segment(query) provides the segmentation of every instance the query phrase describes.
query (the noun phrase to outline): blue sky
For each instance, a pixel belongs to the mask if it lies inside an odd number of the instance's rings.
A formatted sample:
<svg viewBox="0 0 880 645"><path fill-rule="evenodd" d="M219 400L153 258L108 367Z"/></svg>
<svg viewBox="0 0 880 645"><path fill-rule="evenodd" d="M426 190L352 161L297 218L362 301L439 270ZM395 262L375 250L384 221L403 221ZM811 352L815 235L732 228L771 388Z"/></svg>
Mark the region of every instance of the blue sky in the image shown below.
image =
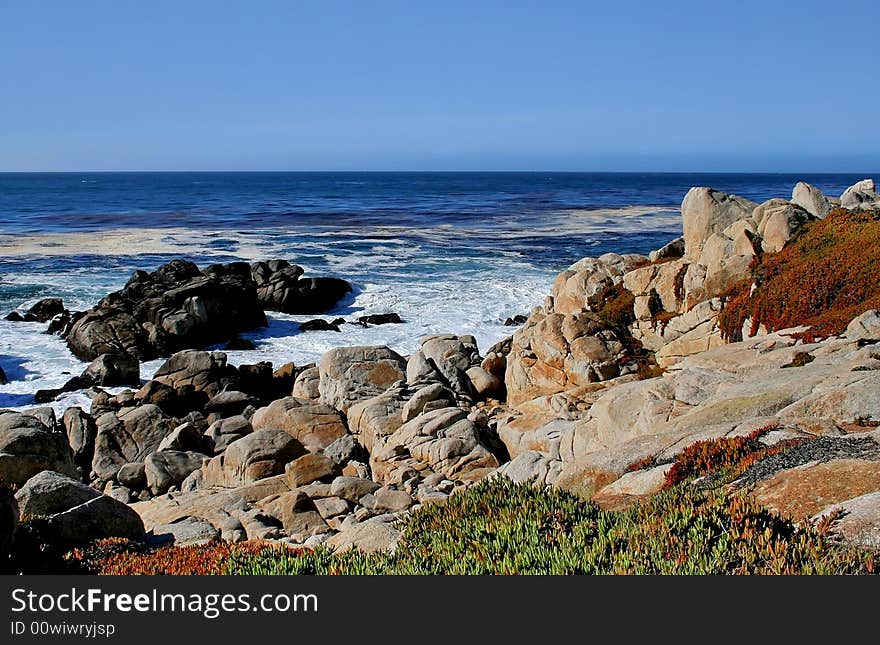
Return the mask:
<svg viewBox="0 0 880 645"><path fill-rule="evenodd" d="M878 49L870 32L877 6L867 2L626 2L477 2L293 2L162 2L52 2L0 0L0 170L538 170L875 171L880 168Z"/></svg>

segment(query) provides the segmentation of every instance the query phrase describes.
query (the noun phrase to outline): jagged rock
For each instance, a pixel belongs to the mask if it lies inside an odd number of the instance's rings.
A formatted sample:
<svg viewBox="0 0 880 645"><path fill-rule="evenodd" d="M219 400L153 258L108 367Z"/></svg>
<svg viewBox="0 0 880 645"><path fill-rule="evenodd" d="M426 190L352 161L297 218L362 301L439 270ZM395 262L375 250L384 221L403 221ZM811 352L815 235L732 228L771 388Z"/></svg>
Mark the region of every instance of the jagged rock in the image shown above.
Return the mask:
<svg viewBox="0 0 880 645"><path fill-rule="evenodd" d="M749 218L758 204L746 199L725 193L706 187L693 187L684 197L681 208L682 213L685 247L685 257L694 260L700 257L704 244L713 233L721 233L736 221Z"/></svg>
<svg viewBox="0 0 880 645"><path fill-rule="evenodd" d="M639 255L621 255L609 253L596 258L583 258L558 275L555 280L552 292L553 311L560 314L577 314L583 311L593 311L601 305L602 298L609 288L619 283L625 273L647 262L647 258Z"/></svg>
<svg viewBox="0 0 880 645"><path fill-rule="evenodd" d="M105 387L124 386L140 386L140 368L138 359L129 355L111 354L100 354L89 366L80 377L89 380L92 384Z"/></svg>
<svg viewBox="0 0 880 645"><path fill-rule="evenodd" d="M820 189L805 182L798 182L795 186L792 193L791 203L802 208L814 217L822 220L834 208L840 206L840 200L835 198L829 198L824 195Z"/></svg>
<svg viewBox="0 0 880 645"><path fill-rule="evenodd" d="M685 244L683 236L671 241L659 249L651 252L649 255L649 261L653 263L662 260L682 258L685 251Z"/></svg>
<svg viewBox="0 0 880 645"><path fill-rule="evenodd" d="M875 208L880 202L880 196L877 195L875 184L873 179L864 179L846 189L840 198L841 206L851 210L856 210L864 208Z"/></svg>
<svg viewBox="0 0 880 645"><path fill-rule="evenodd" d="M124 409L117 414L110 412L104 414L96 419L97 432L92 469L100 481L113 480L122 466L132 462L143 462L147 455L157 451L162 441L173 429L173 421L164 415L157 406L146 404L139 407Z"/></svg>
<svg viewBox="0 0 880 645"><path fill-rule="evenodd" d="M146 500L133 503L132 507L142 518L147 529L191 516L200 517L210 522L219 529L233 517L245 524L244 514L254 503L269 497L277 496L290 490L283 474L233 488L224 488L204 487L197 490L163 495Z"/></svg>
<svg viewBox="0 0 880 645"><path fill-rule="evenodd" d="M347 413L348 409L354 404L381 394L395 382L405 379L406 363L400 355L383 345L374 347L346 347L333 349L323 354L319 367L320 380L319 384L320 402Z"/></svg>
<svg viewBox="0 0 880 645"><path fill-rule="evenodd" d="M485 475L491 469L497 468L499 463L495 455L481 442L479 430L467 417L467 412L459 408L446 408L425 413L406 423L379 446L375 446L371 455L370 464L375 480L384 485L397 485L415 476L423 477L435 473L441 473L449 480L467 480Z"/></svg>
<svg viewBox="0 0 880 645"><path fill-rule="evenodd" d="M347 281L336 278L302 278L303 269L284 260L273 260L266 262L259 262L251 264L251 273L257 289L257 296L261 305L267 310L278 311L291 314L316 314L323 313L333 308L340 299L353 289Z"/></svg>
<svg viewBox="0 0 880 645"><path fill-rule="evenodd" d="M626 350L613 330L594 313L582 313L573 315L533 313L526 325L513 335L513 347L507 358L507 368L505 379L509 402L514 405L533 398L616 377L620 372L620 366L626 355Z"/></svg>
<svg viewBox="0 0 880 645"><path fill-rule="evenodd" d="M28 318L41 323L47 323L57 315L62 314L65 310L62 298L46 298L42 299L29 308L27 312Z"/></svg>
<svg viewBox="0 0 880 645"><path fill-rule="evenodd" d="M309 401L287 397L273 402L268 406L255 411L251 422L255 430L270 428L283 430L305 447L310 453L322 450L347 433L342 417L338 411L326 405Z"/></svg>
<svg viewBox="0 0 880 645"><path fill-rule="evenodd" d="M404 423L401 414L405 407L408 392L405 386L397 387L393 386L384 393L351 406L348 411L348 421L350 430L361 444L369 451L380 441L394 432Z"/></svg>
<svg viewBox="0 0 880 645"><path fill-rule="evenodd" d="M687 261L680 259L654 265L649 265L634 269L623 276L622 284L635 298L634 315L639 319L651 319L662 311L673 313L682 309L685 296L684 289L684 277L689 265Z"/></svg>
<svg viewBox="0 0 880 645"><path fill-rule="evenodd" d="M59 473L47 470L39 473L30 478L15 494L21 517L40 517L54 515L84 503L101 495L99 491L75 479Z"/></svg>
<svg viewBox="0 0 880 645"><path fill-rule="evenodd" d="M234 386L237 382L238 374L235 368L227 365L227 356L221 352L208 352L192 350L187 350L176 353L172 356L156 371L153 380L177 390L190 385L196 392L204 393L209 398L218 394L227 387Z"/></svg>
<svg viewBox="0 0 880 645"><path fill-rule="evenodd" d="M91 416L78 407L71 407L65 411L62 421L67 437L68 443L73 454L74 462L81 472L82 478L85 479L90 473L94 451L97 428Z"/></svg>
<svg viewBox="0 0 880 645"><path fill-rule="evenodd" d="M688 266L688 271L685 275L684 288L685 307L724 294L729 290L731 285L750 276L749 266L760 248L760 238L752 222L746 219L735 222L720 232L711 234L704 242L697 263Z"/></svg>
<svg viewBox="0 0 880 645"><path fill-rule="evenodd" d="M50 427L37 417L10 411L0 411L0 482L18 488L33 476L42 471L49 470L74 477L79 475L64 433L55 431L54 424Z"/></svg>
<svg viewBox="0 0 880 645"><path fill-rule="evenodd" d="M92 360L102 354L125 354L144 360L170 355L176 351L223 341L241 332L266 325L266 319L257 297L256 286L251 278L249 265L242 263L213 265L201 272L195 264L182 260L174 260L151 273L136 271L124 288L105 297L92 309L75 317L66 333L66 339L72 352L82 360Z"/></svg>
<svg viewBox="0 0 880 645"><path fill-rule="evenodd" d="M437 409L455 406L455 398L454 393L441 383L435 383L423 387L417 390L409 399L403 407L401 415L401 423L394 427L392 432L397 430L402 423L406 422L432 409Z"/></svg>
<svg viewBox="0 0 880 645"><path fill-rule="evenodd" d="M814 218L809 212L799 206L786 202L780 204L769 205L763 204L764 209L758 222L757 231L761 238L762 250L767 253L779 252L787 242L794 237L803 226ZM718 295L716 292L710 295Z"/></svg>
<svg viewBox="0 0 880 645"><path fill-rule="evenodd" d="M478 366L482 360L479 354L476 342L473 336L436 335L426 337L421 339L421 352L427 361L439 371L445 382L457 394L468 397L473 393L470 380L467 375L467 370L474 366Z"/></svg>
<svg viewBox="0 0 880 645"><path fill-rule="evenodd" d="M205 433L206 438L209 439L213 446L213 452L215 455L223 452L232 443L253 432L253 428L251 422L243 416L234 416L229 418L216 421L209 427Z"/></svg>
<svg viewBox="0 0 880 645"><path fill-rule="evenodd" d="M201 453L172 450L163 450L147 456L144 462L146 482L147 486L152 494L157 495L164 493L173 486L179 485L194 471L201 468L203 461L209 457Z"/></svg>
<svg viewBox="0 0 880 645"><path fill-rule="evenodd" d="M242 485L283 473L285 465L306 452L302 445L287 433L279 429L260 429L231 443L224 453L205 463L203 467L203 481L206 486L220 486L230 488Z"/></svg>
<svg viewBox="0 0 880 645"><path fill-rule="evenodd" d="M846 331L847 338L857 341L880 341L880 310L874 310L867 311L853 319L848 325Z"/></svg>

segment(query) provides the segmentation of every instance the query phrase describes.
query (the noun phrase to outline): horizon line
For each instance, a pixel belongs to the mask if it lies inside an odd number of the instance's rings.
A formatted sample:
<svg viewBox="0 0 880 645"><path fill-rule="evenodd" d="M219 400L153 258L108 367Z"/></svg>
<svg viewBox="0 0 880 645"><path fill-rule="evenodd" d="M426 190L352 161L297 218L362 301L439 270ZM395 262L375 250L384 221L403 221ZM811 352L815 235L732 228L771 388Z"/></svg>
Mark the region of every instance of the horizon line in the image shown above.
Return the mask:
<svg viewBox="0 0 880 645"><path fill-rule="evenodd" d="M184 174L204 173L257 174L328 174L332 173L341 174L345 173L354 174L537 174L541 173L556 174L657 174L680 175L690 174L789 175L880 175L880 170L873 172L830 170L775 170L771 171L751 170L562 170L546 169L524 170L397 170L387 169L358 170L354 169L340 170L319 169L305 170L259 170L247 169L231 170L227 169L139 170L122 169L112 170L86 169L84 170L0 170L0 175L53 174Z"/></svg>

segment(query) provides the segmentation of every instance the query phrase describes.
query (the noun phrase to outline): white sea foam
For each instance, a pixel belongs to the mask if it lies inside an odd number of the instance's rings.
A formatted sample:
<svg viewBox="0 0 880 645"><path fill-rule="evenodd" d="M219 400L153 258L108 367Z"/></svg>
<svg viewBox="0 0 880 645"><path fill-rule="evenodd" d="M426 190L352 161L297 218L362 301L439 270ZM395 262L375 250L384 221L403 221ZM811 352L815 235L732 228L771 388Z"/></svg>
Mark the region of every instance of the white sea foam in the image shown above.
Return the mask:
<svg viewBox="0 0 880 645"><path fill-rule="evenodd" d="M547 223L513 232L477 227L451 231L440 227L417 229L386 226L352 230L197 231L182 229L128 229L100 233L63 233L28 236L0 236L0 257L20 258L23 266L38 259L83 256L120 257L115 269L99 269L72 263L70 269L46 273L24 270L3 273L3 286L40 288L13 304L22 309L49 295L62 295L68 308L82 311L125 283L133 267L149 268L137 256L232 257L248 260L288 256L314 275L311 259L322 273L333 273L354 281L359 290L354 301L322 317L329 320L341 315L351 320L367 314L397 312L405 322L366 328L343 324L341 332L299 332L297 323L314 317L269 313L269 327L243 335L256 343L257 350L226 352L232 365L270 360L276 366L292 361L298 364L317 362L326 350L344 345L386 345L405 355L418 349L420 337L436 333L474 334L482 352L514 331L503 325L505 318L527 313L549 293L555 273L564 268L533 265L517 247L517 237L530 237L529 253L535 253L534 238L547 238L547 251L554 252L550 239L562 235L580 236L585 245L596 243L610 232L619 235L650 230L676 232L681 222L677 212L642 206L641 208L571 211L548 217ZM0 322L0 363L11 382L0 387L0 408L32 408L35 390L61 387L72 375L80 374L86 365L72 356L61 339L44 334L45 324ZM75 392L52 404L59 413L73 404L88 408L88 398ZM468 245L468 238L498 241L487 256L480 258L461 249L483 250L476 244ZM142 364L141 379L151 378L162 360ZM357 247L368 236L369 244Z"/></svg>
<svg viewBox="0 0 880 645"><path fill-rule="evenodd" d="M230 362L235 365L268 360L277 366L292 361L300 365L319 361L321 355L331 348L347 345L386 345L405 355L417 350L421 336L437 333L473 334L483 351L513 332L502 324L506 317L527 312L549 292L553 278L547 272L521 267L515 271L498 271L481 279L447 276L443 279L422 278L405 283L364 282L353 304L321 317L330 320L341 315L350 320L374 313L398 312L404 323L367 327L344 324L340 333L329 331L299 332L295 323L316 317L269 313L269 327L242 335L256 342L256 351L226 351ZM36 390L61 387L71 376L80 374L86 366L69 352L64 342L56 336L46 335L44 324L0 322L0 362L11 382L0 387L0 408L24 409L34 407L32 396ZM88 398L78 393L65 396L52 405L59 414L72 405L88 408ZM141 369L142 379L151 378L163 361L144 362Z"/></svg>

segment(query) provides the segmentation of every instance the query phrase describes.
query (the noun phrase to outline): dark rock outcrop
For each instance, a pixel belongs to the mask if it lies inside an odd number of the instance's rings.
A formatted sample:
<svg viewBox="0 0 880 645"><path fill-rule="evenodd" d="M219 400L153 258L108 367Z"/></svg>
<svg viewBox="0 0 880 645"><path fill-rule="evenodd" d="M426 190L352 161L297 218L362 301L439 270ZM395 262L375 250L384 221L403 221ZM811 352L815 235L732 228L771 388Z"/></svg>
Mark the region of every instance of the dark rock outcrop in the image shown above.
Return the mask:
<svg viewBox="0 0 880 645"><path fill-rule="evenodd" d="M402 321L399 314L392 312L393 313L375 314L358 317L358 323L365 325L376 325L401 323Z"/></svg>
<svg viewBox="0 0 880 645"><path fill-rule="evenodd" d="M43 299L34 304L27 312L26 319L32 319L38 322L45 323L50 321L57 315L63 313L65 310L62 299L53 297Z"/></svg>
<svg viewBox="0 0 880 645"><path fill-rule="evenodd" d="M92 310L76 316L65 336L71 351L82 360L93 360L102 354L125 354L144 360L169 355L178 350L203 346L230 338L239 333L266 325L265 314L257 299L256 286L251 278L250 267L245 263L217 264L200 271L194 263L182 260L174 260L151 273L136 271L123 289L106 296Z"/></svg>
<svg viewBox="0 0 880 645"><path fill-rule="evenodd" d="M342 279L330 277L304 278L302 268L282 260L263 261L251 264L251 274L256 285L258 301L264 309L292 314L316 314L325 312L333 308L340 299L352 290L351 284Z"/></svg>

